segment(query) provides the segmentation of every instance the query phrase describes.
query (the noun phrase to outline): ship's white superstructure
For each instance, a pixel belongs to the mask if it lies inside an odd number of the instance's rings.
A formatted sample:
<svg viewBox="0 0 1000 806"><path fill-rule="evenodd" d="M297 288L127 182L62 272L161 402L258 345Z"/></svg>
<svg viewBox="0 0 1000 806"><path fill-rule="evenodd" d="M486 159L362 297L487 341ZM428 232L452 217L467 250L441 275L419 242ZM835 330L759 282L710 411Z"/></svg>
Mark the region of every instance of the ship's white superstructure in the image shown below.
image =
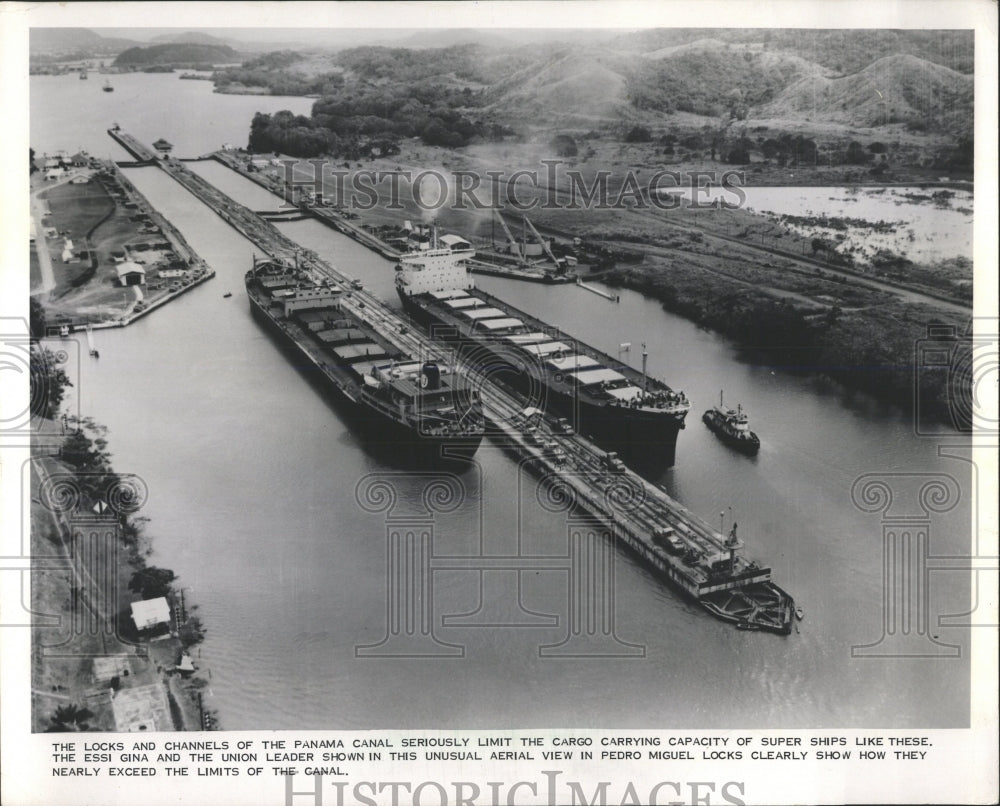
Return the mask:
<svg viewBox="0 0 1000 806"><path fill-rule="evenodd" d="M422 251L408 253L400 256L396 269L395 281L398 293L402 296L412 296L426 293L455 290L467 290L474 287L473 278L465 262L475 254L473 248L460 248L433 248ZM464 242L459 242L463 247L468 245Z"/></svg>

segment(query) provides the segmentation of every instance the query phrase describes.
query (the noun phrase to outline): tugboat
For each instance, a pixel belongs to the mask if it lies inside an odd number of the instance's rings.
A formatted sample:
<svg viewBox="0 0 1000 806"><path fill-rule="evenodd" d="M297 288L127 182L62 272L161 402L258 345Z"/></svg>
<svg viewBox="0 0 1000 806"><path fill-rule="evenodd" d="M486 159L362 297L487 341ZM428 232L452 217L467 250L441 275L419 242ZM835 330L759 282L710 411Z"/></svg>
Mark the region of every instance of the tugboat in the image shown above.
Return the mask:
<svg viewBox="0 0 1000 806"><path fill-rule="evenodd" d="M722 392L720 392L720 404L704 413L703 421L719 438L739 451L748 455L756 455L760 447L760 441L756 434L749 429L749 420L741 405L737 405L737 410L727 409L724 405Z"/></svg>

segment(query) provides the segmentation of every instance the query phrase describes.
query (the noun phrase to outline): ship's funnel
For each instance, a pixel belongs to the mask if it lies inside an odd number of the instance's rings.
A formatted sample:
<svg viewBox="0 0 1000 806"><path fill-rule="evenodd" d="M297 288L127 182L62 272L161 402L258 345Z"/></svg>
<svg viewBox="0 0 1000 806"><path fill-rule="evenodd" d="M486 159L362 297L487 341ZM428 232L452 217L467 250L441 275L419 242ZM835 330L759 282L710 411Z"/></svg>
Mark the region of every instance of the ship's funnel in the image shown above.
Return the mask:
<svg viewBox="0 0 1000 806"><path fill-rule="evenodd" d="M441 375L439 366L434 362L425 362L422 367L421 380L421 387L426 391L431 391L440 388L441 383L440 379Z"/></svg>

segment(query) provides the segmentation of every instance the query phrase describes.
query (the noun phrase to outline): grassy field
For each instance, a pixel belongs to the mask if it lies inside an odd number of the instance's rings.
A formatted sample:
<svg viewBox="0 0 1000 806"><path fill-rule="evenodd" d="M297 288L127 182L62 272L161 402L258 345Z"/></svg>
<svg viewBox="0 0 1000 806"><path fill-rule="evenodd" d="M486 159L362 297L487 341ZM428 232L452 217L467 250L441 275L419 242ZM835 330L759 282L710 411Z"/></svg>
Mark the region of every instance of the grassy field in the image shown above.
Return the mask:
<svg viewBox="0 0 1000 806"><path fill-rule="evenodd" d="M73 243L74 252L78 252L86 247L88 234L97 224L114 210L114 203L99 185L92 181L85 184L65 183L46 192L42 197L47 201L50 211L49 221L59 232L60 237L48 239L56 283L53 295L57 297L70 293L86 278L92 268L90 262L85 256L75 263L63 263L62 256L65 239L70 239Z"/></svg>
<svg viewBox="0 0 1000 806"><path fill-rule="evenodd" d="M63 238L49 239L57 287L44 302L51 317L65 316L72 320L97 322L117 319L133 310L139 298L135 288L120 286L113 254L127 248L129 259L142 264L146 272L146 285L142 287L143 304L147 305L170 293L170 284L157 278L157 268L166 266L187 268L174 252L172 247L150 217L135 206L124 207L129 197L112 176L94 177L86 184L65 184L47 191L46 198L51 211L47 223L73 240L74 252L89 248L77 263L62 263Z"/></svg>

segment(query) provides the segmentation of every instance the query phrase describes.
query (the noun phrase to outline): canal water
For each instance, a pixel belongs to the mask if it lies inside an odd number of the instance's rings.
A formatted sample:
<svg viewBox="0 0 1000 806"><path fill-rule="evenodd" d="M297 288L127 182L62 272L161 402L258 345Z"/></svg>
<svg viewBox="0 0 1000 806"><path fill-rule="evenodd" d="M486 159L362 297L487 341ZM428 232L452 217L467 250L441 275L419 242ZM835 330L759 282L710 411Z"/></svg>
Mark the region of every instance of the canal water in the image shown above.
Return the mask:
<svg viewBox="0 0 1000 806"><path fill-rule="evenodd" d="M559 658L544 649L566 641L570 601L567 565L536 558L565 558L577 522L536 490L536 482L486 441L470 468L446 478L402 472L389 458L373 456L351 431L338 406L327 401L250 316L242 284L254 247L157 168L129 169L128 176L217 272L216 278L126 329L99 332L100 361L84 358L72 390L85 413L107 425L116 468L147 480L155 564L174 569L208 629L199 660L212 671L208 699L227 729L466 727L956 727L968 724L967 630L933 626L941 642L963 646L960 659L852 657L852 646L877 643L883 633L882 520L852 505L851 488L861 475L933 473L950 476L969 494L969 466L938 455L939 440L916 438L905 414L824 382L789 375L752 361L727 341L626 290L617 305L584 290L479 278L480 286L614 354L627 341L634 363L645 340L650 371L687 392L694 408L679 438L677 465L653 479L713 525L738 523L749 554L769 566L806 612L797 632L785 638L737 631L687 603L623 551L615 550L614 641L586 640ZM253 110L284 108L293 99L234 99L203 92L207 83L159 76L121 76L150 84L121 126L147 140L162 136L198 155L225 141L243 142ZM434 646L381 658L387 629L386 531L432 532L433 553L451 566L432 573ZM313 220L279 226L393 305L392 264ZM107 119L82 118L52 129L67 77L32 79L32 143L37 151L86 147L100 155ZM753 460L728 451L700 422L700 412L716 402L720 389L748 409L764 446ZM932 520L932 553L961 555L968 551L970 524L965 502ZM938 573L931 576L930 613L962 612L970 596L960 574ZM521 571L477 571L481 556L516 557ZM259 188L229 176L226 189L256 209ZM451 486L451 500L435 498L442 482Z"/></svg>
<svg viewBox="0 0 1000 806"><path fill-rule="evenodd" d="M226 143L245 148L249 133L249 122L256 111L271 112L287 109L298 114L309 114L314 100L306 98L215 94L211 81L178 79L179 74L126 73L109 76L115 92L103 92L104 75L92 73L87 81L82 81L74 74L59 76L32 76L30 80L30 119L31 146L39 155L63 150L72 154L83 148L95 157L133 160L131 156L105 133L116 122L125 130L147 144L164 137L173 145L176 156L196 157L219 148Z"/></svg>

